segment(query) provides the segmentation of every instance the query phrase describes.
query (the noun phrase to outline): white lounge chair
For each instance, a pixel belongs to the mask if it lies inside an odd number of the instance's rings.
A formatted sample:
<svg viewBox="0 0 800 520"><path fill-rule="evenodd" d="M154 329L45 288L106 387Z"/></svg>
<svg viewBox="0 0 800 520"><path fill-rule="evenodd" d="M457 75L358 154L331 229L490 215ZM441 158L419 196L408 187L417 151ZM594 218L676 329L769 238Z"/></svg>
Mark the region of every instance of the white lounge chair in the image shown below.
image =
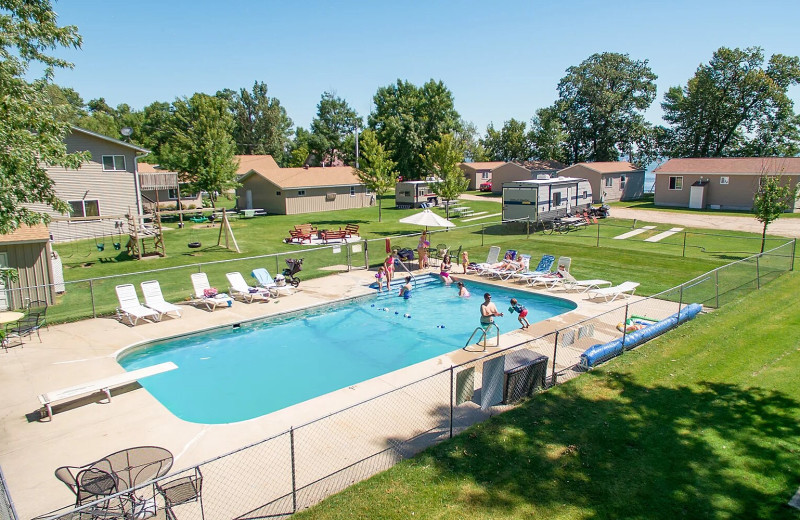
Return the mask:
<svg viewBox="0 0 800 520"><path fill-rule="evenodd" d="M180 307L165 301L158 281L153 280L142 282L140 285L144 296L145 306L159 313L159 319L173 312L178 318L182 316Z"/></svg>
<svg viewBox="0 0 800 520"><path fill-rule="evenodd" d="M552 285L550 288L554 288L559 286L563 287L565 291L571 291L573 290L583 292L583 293L606 286L611 286L612 282L607 280L597 279L577 280L570 272L565 273L563 278L558 279L557 283Z"/></svg>
<svg viewBox="0 0 800 520"><path fill-rule="evenodd" d="M160 364L135 370L98 380L42 394L38 396L40 402L46 412L46 414L52 421L52 404L58 401L70 399L83 395L91 394L100 391L104 392L109 402L111 401L110 388L125 385L146 377L158 374L179 368L172 362L166 362Z"/></svg>
<svg viewBox="0 0 800 520"><path fill-rule="evenodd" d="M636 282L626 281L616 286L594 289L588 291L587 296L588 299L600 298L601 297L607 302L613 302L618 297L623 296L629 298L634 294L635 290L640 284Z"/></svg>
<svg viewBox="0 0 800 520"><path fill-rule="evenodd" d="M279 287L266 268L258 268L251 271L251 276L256 279L259 287L273 291L278 295L289 295L293 294L293 290L289 285L280 286Z"/></svg>
<svg viewBox="0 0 800 520"><path fill-rule="evenodd" d="M135 326L140 319L152 318L157 322L160 318L159 313L154 310L141 305L135 290L135 287L131 284L116 285L116 293L118 298L119 306L116 311L118 319L122 321L125 317L131 325Z"/></svg>
<svg viewBox="0 0 800 520"><path fill-rule="evenodd" d="M230 307L234 301L227 294L219 293L214 296L206 296L206 290L211 288L206 273L200 273L193 273L191 276L195 298L194 303L198 305L203 305L208 310L212 311L218 307Z"/></svg>
<svg viewBox="0 0 800 520"><path fill-rule="evenodd" d="M528 271L529 270L531 255L523 254L517 256L517 260L508 260L502 267L496 268L489 268L480 274L490 277L496 277L502 280L507 280L515 276Z"/></svg>
<svg viewBox="0 0 800 520"><path fill-rule="evenodd" d="M531 286L539 285L544 285L546 289L551 289L563 283L569 275L569 269L571 265L571 258L561 256L554 265L558 266L555 270L544 275L536 276L532 279L528 281ZM562 270L561 266L565 266ZM571 280L575 280L573 276Z"/></svg>
<svg viewBox="0 0 800 520"><path fill-rule="evenodd" d="M475 274L480 274L484 270L491 267L498 262L498 260L501 249L499 246L491 246L488 253L486 262L479 263L475 264L472 268L468 268L468 270Z"/></svg>
<svg viewBox="0 0 800 520"><path fill-rule="evenodd" d="M239 298L248 303L251 303L257 299L263 301L268 301L270 296L270 289L250 287L246 282L240 272L225 273L229 283L229 293L235 298Z"/></svg>

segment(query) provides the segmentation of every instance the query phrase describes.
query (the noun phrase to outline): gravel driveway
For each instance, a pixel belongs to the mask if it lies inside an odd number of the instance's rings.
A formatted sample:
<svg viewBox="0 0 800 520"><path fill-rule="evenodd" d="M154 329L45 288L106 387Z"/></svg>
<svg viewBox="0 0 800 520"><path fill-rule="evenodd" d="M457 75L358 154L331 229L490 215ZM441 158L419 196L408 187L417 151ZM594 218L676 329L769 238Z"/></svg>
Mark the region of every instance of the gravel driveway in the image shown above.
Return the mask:
<svg viewBox="0 0 800 520"><path fill-rule="evenodd" d="M647 210L611 207L611 216L624 219L635 219L655 223L671 224L688 227L721 230L733 230L757 233L762 233L762 224L753 217L716 215L705 213L696 214L655 210ZM793 238L800 238L800 219L794 218L780 218L768 226L768 234ZM464 194L459 198L467 200L490 201L501 203L501 198L486 197Z"/></svg>

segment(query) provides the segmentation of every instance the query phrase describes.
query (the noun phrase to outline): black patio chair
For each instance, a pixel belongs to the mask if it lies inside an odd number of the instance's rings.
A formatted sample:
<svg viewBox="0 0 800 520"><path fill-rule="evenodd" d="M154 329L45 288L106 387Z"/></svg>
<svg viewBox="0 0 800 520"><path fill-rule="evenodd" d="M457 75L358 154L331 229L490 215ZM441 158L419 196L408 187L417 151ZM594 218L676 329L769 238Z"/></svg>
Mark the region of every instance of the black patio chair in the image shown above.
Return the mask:
<svg viewBox="0 0 800 520"><path fill-rule="evenodd" d="M167 520L177 520L173 508L180 505L197 501L200 507L201 519L204 520L204 511L202 499L202 485L203 477L199 467L194 467L194 474L181 477L164 483L156 482L156 489L162 496L164 500L165 510Z"/></svg>
<svg viewBox="0 0 800 520"><path fill-rule="evenodd" d="M40 328L47 328L49 331L49 326L46 321L46 314L48 306L48 302L41 300L35 300L29 302L26 309L28 313L33 312L39 313L40 317L40 321L39 324Z"/></svg>
<svg viewBox="0 0 800 520"><path fill-rule="evenodd" d="M20 346L22 343L22 339L26 337L32 337L33 333L36 333L41 344L40 329L40 314L36 312L31 312L15 323L7 325L6 330L6 339L8 343L12 339L18 339Z"/></svg>

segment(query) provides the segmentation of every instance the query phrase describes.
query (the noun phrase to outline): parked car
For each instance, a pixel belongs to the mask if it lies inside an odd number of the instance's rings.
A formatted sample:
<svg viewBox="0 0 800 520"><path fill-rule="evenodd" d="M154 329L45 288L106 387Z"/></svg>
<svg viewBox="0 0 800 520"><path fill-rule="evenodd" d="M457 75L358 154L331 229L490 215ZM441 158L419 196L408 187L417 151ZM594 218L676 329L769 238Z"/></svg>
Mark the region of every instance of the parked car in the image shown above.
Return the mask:
<svg viewBox="0 0 800 520"><path fill-rule="evenodd" d="M492 190L492 182L490 181L486 181L488 182L481 183L478 189L482 192L491 192Z"/></svg>

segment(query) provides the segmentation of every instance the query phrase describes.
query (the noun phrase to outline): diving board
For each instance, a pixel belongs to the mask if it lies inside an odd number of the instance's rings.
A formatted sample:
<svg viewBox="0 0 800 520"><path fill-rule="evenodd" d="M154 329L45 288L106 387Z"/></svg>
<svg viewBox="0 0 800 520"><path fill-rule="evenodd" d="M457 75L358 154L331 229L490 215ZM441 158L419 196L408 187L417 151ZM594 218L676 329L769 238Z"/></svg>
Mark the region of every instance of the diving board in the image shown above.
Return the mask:
<svg viewBox="0 0 800 520"><path fill-rule="evenodd" d="M52 404L56 402L71 399L82 395L86 395L101 391L105 394L109 402L111 401L110 388L132 383L143 378L173 370L179 368L176 364L172 362L163 363L131 371L75 386L42 394L38 396L40 402L45 410L48 417L52 420Z"/></svg>
<svg viewBox="0 0 800 520"><path fill-rule="evenodd" d="M650 230L655 229L656 226L643 226L642 228L638 228L617 236L613 237L613 239L626 239L640 234L646 231Z"/></svg>
<svg viewBox="0 0 800 520"><path fill-rule="evenodd" d="M663 239L673 235L683 230L683 228L671 228L670 230L663 232L651 237L644 240L644 241L649 242L657 242Z"/></svg>

